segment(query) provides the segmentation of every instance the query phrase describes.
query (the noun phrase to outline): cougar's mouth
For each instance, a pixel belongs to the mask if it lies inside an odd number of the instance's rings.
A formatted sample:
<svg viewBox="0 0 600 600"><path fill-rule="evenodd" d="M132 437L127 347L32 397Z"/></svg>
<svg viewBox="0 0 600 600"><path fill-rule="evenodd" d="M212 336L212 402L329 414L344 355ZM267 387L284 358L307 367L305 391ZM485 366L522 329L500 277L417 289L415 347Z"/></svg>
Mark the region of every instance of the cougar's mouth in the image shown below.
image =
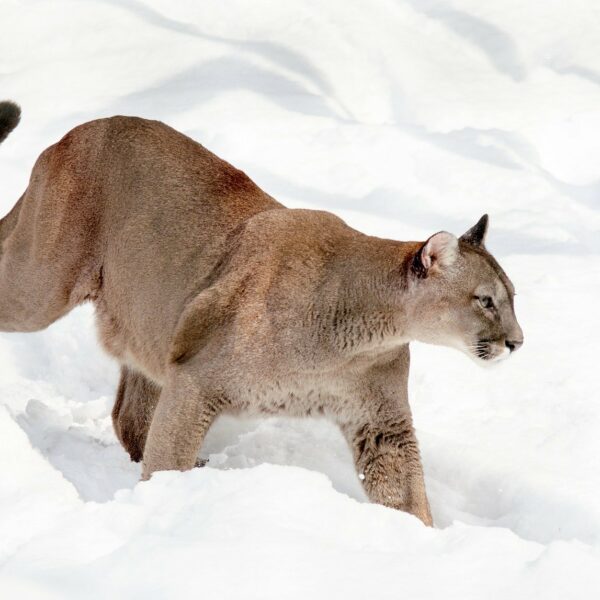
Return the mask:
<svg viewBox="0 0 600 600"><path fill-rule="evenodd" d="M482 339L476 342L472 347L472 351L476 358L485 361L496 361L506 359L511 353L505 345L496 340Z"/></svg>

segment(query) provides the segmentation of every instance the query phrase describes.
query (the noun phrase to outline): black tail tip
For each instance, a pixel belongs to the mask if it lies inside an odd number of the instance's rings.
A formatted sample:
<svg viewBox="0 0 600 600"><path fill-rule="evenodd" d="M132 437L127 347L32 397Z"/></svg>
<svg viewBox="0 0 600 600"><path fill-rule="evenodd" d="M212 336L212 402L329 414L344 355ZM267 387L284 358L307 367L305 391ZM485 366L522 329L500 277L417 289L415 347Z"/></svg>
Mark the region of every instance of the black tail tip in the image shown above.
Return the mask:
<svg viewBox="0 0 600 600"><path fill-rule="evenodd" d="M21 116L21 109L17 104L11 101L0 101L0 144L18 124Z"/></svg>

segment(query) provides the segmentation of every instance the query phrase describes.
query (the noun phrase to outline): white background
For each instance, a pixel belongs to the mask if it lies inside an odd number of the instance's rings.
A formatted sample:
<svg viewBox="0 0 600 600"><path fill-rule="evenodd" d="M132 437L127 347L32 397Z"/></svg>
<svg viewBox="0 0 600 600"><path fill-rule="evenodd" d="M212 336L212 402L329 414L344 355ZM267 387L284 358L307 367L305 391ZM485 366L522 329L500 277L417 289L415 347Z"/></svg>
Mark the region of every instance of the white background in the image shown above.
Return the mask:
<svg viewBox="0 0 600 600"><path fill-rule="evenodd" d="M442 228L460 235L486 211L492 220L487 244L511 276L517 290L516 310L525 334L525 347L501 367L483 370L455 351L414 345L410 393L436 527L431 531L411 516L366 503L344 442L334 426L318 421L221 419L211 431L202 452L209 467L187 473L165 473L137 486L139 471L116 442L109 417L119 369L96 345L92 307L82 307L41 334L0 334L0 596L8 598L203 598L207 599L370 598L597 598L600 593L600 399L598 391L600 315L600 8L594 0L455 0L285 1L0 0L0 96L20 102L23 122L0 149L0 212L5 214L24 191L35 157L75 125L104 115L131 114L164 120L247 172L264 189L287 205L332 210L364 232L399 239L423 239Z"/></svg>

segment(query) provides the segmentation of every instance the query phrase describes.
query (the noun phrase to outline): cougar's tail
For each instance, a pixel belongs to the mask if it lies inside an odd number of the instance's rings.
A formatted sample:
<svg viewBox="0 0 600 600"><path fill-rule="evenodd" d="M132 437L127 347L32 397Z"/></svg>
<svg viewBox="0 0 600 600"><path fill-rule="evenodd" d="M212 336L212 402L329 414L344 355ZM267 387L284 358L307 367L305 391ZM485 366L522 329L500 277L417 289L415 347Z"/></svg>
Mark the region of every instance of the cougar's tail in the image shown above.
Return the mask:
<svg viewBox="0 0 600 600"><path fill-rule="evenodd" d="M11 101L0 101L0 143L2 143L10 133L19 123L21 114L21 109L17 104Z"/></svg>

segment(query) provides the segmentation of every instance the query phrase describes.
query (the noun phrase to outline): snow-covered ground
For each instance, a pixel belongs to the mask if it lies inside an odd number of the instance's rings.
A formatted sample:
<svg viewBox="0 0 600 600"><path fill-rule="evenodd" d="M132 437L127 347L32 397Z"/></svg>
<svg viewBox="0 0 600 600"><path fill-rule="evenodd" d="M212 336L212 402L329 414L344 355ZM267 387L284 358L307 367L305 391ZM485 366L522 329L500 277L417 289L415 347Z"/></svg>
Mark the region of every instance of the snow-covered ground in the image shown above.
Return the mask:
<svg viewBox="0 0 600 600"><path fill-rule="evenodd" d="M454 351L414 345L410 390L436 528L428 529L411 516L366 503L341 434L326 421L222 419L213 427L203 449L209 467L186 473L161 473L145 484L113 435L109 416L118 368L96 345L91 306L82 307L46 331L34 334L0 334L0 598L150 598L263 599L328 598L592 599L600 597L600 311L600 7L595 0L451 0L303 0L201 0L0 0L0 96L21 102L24 121L0 149L0 213L6 213L22 192L36 156L74 125L96 117L124 113L160 119L190 135L243 170L284 204L333 210L358 229L388 238L421 239L442 228L461 234L485 211L492 217L488 246L502 262L517 288L517 312L527 340L521 352L500 367L484 371Z"/></svg>

